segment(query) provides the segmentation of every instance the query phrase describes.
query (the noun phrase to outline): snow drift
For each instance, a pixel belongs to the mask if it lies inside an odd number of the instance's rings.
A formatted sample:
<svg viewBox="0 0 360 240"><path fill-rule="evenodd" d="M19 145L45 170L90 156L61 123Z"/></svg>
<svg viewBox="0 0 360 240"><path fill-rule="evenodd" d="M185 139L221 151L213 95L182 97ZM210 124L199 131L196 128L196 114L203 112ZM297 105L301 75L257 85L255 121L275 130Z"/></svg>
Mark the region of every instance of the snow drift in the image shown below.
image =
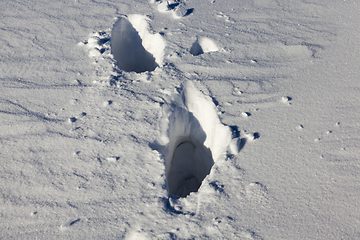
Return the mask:
<svg viewBox="0 0 360 240"><path fill-rule="evenodd" d="M196 89L192 82L187 81L181 93L174 99L171 113L169 118L167 154L166 155L166 172L169 194L185 197L191 192L196 192L199 188L203 180L209 173L214 163L220 156L228 145L231 137L230 129L222 124L219 119L214 105L210 98L206 97Z"/></svg>
<svg viewBox="0 0 360 240"><path fill-rule="evenodd" d="M117 60L119 68L125 71L133 71L138 73L148 71L153 71L158 66L162 64L163 54L165 44L160 34L151 34L149 31L148 18L142 15L133 14L126 17L124 16L119 18L115 23L112 29L111 38L111 48L113 56Z"/></svg>

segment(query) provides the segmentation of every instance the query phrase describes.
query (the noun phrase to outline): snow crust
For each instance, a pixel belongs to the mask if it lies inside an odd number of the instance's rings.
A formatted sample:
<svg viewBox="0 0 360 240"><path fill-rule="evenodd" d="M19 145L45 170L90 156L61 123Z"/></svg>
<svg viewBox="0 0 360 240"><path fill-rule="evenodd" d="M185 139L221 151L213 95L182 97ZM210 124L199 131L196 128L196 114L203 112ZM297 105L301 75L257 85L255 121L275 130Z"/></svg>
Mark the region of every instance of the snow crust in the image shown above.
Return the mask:
<svg viewBox="0 0 360 240"><path fill-rule="evenodd" d="M359 239L360 160L359 93L360 30L359 3L353 0L340 1L230 0L138 0L14 1L1 2L0 37L0 225L0 239Z"/></svg>

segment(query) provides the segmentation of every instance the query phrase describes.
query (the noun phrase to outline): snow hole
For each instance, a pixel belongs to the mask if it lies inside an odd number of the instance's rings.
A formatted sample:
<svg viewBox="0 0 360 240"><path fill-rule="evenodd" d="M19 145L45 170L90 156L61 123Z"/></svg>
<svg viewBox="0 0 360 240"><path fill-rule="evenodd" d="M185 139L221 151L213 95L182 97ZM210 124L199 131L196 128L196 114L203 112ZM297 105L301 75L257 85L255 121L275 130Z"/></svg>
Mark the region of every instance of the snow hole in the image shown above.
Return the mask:
<svg viewBox="0 0 360 240"><path fill-rule="evenodd" d="M163 52L166 44L160 34L151 34L149 31L148 17L141 15L134 14L132 15L120 17L113 26L111 34L111 50L114 57L117 62L120 69L129 72L133 71L139 73L149 71L154 71L156 67L160 66L162 64L163 56Z"/></svg>
<svg viewBox="0 0 360 240"><path fill-rule="evenodd" d="M181 197L185 197L192 192L197 192L206 176L210 173L211 168L216 161L223 153L230 142L231 134L229 127L224 126L219 120L215 106L210 98L205 96L195 88L191 81L187 81L182 91L173 101L173 105L168 118L167 142L167 154L165 154L166 164L166 176L169 194Z"/></svg>

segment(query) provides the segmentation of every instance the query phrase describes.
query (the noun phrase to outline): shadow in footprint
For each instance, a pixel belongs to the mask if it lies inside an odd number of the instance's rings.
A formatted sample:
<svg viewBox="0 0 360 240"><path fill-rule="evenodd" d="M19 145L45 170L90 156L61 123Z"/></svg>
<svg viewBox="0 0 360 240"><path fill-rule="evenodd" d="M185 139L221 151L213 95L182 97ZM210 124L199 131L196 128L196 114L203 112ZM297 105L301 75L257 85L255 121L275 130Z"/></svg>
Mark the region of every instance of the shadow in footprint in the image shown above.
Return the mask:
<svg viewBox="0 0 360 240"><path fill-rule="evenodd" d="M153 71L157 66L154 56L145 49L142 43L142 40L139 34L128 19L124 17L120 17L114 25L112 30L111 37L111 51L118 63L119 68L125 71L129 72L133 71L137 73L148 71Z"/></svg>
<svg viewBox="0 0 360 240"><path fill-rule="evenodd" d="M102 45L108 42L109 40L110 42L110 38L102 38L104 39L99 39L98 42L99 45Z"/></svg>
<svg viewBox="0 0 360 240"><path fill-rule="evenodd" d="M190 49L190 53L195 56L199 55L204 53L204 52L199 42L197 41L195 41L192 45Z"/></svg>
<svg viewBox="0 0 360 240"><path fill-rule="evenodd" d="M185 197L192 192L197 192L206 176L209 174L214 163L222 154L230 142L231 137L231 133L229 128L221 123L218 117L215 106L210 97L206 97L199 91L195 87L190 81L186 82L183 90L174 101L169 118L168 134L169 142L166 148L168 152L165 154L166 166L166 176L169 194L178 196Z"/></svg>
<svg viewBox="0 0 360 240"><path fill-rule="evenodd" d="M236 145L237 149L237 152L240 152L242 150L246 143L246 138L240 138L240 132L238 128L238 126L234 125L233 126L229 126L231 130L232 134L232 138L235 139L237 139Z"/></svg>
<svg viewBox="0 0 360 240"><path fill-rule="evenodd" d="M167 181L169 193L170 194L182 197L186 196L192 192L197 192L200 187L203 180L209 174L214 162L211 152L208 148L203 145L206 138L206 135L199 122L192 113L182 108L177 108L171 118L170 128L176 128L177 120L185 118L184 121L190 123L193 134L191 133L187 136L180 135L173 141L176 143L173 152L167 173ZM197 134L197 137L193 136Z"/></svg>
<svg viewBox="0 0 360 240"><path fill-rule="evenodd" d="M234 125L233 126L229 126L231 130L232 136L232 138L236 138L240 137L240 132L238 126Z"/></svg>
<svg viewBox="0 0 360 240"><path fill-rule="evenodd" d="M194 12L194 8L189 8L191 9L187 9L185 16L187 16L193 13Z"/></svg>
<svg viewBox="0 0 360 240"><path fill-rule="evenodd" d="M171 10L174 10L180 3L179 2L175 2L175 3L168 4L168 8Z"/></svg>

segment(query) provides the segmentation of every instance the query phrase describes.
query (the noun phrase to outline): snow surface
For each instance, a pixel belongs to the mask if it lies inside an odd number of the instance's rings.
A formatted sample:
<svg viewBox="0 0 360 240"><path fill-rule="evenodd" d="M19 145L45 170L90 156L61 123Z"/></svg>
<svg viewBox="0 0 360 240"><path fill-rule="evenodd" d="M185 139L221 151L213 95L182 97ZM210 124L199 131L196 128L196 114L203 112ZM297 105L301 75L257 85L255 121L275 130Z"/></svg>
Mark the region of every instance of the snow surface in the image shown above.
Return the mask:
<svg viewBox="0 0 360 240"><path fill-rule="evenodd" d="M0 239L360 239L360 233L360 117L359 106L360 6L356 0L287 0L196 0L161 1L157 0L121 1L107 0L13 1L0 3L0 85L0 162ZM175 191L170 190L171 177L175 179ZM176 193L185 181L185 193ZM175 177L174 172L186 177ZM138 68L137 62L146 65ZM192 130L183 135L185 129Z"/></svg>

